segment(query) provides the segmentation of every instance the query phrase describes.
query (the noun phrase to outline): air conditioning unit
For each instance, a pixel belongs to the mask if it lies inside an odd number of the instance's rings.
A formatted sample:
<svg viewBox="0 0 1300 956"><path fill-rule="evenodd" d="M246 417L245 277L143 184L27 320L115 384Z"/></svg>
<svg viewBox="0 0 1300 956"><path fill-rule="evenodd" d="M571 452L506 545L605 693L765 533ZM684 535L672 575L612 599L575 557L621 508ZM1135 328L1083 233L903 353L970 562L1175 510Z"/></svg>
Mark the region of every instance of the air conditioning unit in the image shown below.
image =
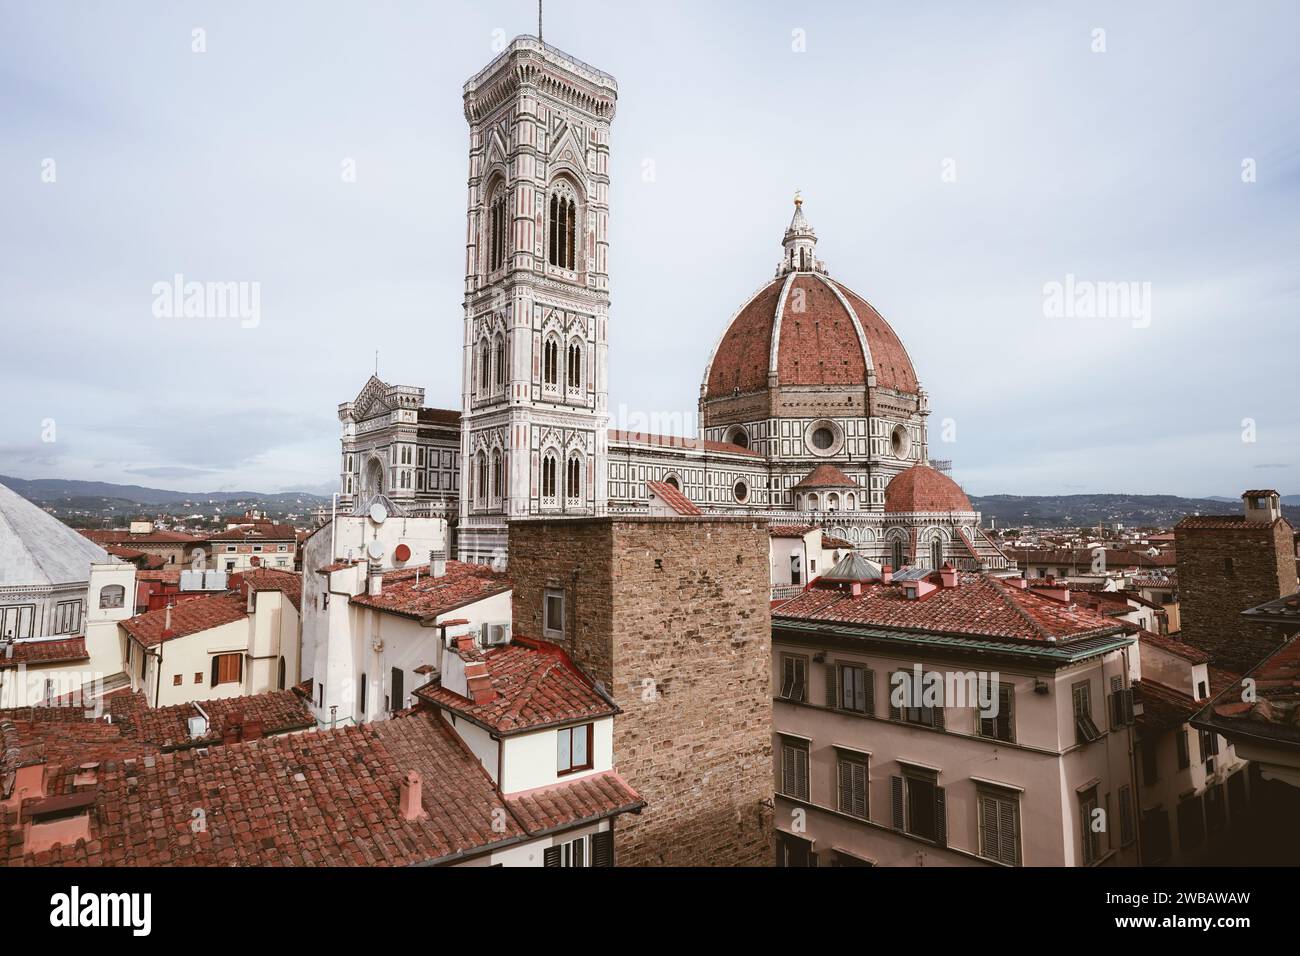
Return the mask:
<svg viewBox="0 0 1300 956"><path fill-rule="evenodd" d="M481 645L485 647L502 646L510 643L511 627L510 623L500 623L496 624L486 623L482 625Z"/></svg>

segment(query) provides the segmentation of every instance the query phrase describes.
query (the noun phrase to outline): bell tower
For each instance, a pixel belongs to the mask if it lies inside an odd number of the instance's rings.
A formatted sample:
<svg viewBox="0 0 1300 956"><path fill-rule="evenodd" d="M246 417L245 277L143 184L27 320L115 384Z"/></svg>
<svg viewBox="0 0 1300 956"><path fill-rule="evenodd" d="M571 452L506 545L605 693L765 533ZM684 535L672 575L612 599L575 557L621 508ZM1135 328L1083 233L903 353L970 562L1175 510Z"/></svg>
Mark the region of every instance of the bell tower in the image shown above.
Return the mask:
<svg viewBox="0 0 1300 956"><path fill-rule="evenodd" d="M530 516L585 516L603 511L607 502L609 128L615 112L617 85L613 77L532 37L521 35L464 86L464 111L470 130L464 329L459 558L487 562L505 555L508 519Z"/></svg>

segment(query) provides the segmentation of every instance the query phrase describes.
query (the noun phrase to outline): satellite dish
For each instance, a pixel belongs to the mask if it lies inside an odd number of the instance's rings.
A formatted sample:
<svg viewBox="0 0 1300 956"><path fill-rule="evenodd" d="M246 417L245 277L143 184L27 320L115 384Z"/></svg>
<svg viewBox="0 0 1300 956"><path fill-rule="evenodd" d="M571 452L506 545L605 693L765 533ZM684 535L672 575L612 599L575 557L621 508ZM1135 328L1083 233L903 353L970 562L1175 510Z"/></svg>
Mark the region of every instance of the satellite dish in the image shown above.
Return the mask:
<svg viewBox="0 0 1300 956"><path fill-rule="evenodd" d="M387 509L380 502L374 502L369 509L369 516L372 521L377 524L381 524L387 519L388 515Z"/></svg>
<svg viewBox="0 0 1300 956"><path fill-rule="evenodd" d="M384 555L384 547L378 540L371 540L366 547L366 553L371 560L377 561L381 560Z"/></svg>

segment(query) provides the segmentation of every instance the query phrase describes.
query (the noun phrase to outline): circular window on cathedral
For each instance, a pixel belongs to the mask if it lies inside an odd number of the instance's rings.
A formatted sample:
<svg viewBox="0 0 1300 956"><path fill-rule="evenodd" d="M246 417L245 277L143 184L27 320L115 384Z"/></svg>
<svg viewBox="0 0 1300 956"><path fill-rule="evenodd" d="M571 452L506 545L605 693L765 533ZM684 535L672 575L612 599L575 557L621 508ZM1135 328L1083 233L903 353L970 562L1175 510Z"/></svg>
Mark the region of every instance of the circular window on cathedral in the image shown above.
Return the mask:
<svg viewBox="0 0 1300 956"><path fill-rule="evenodd" d="M833 422L823 420L814 422L809 426L805 433L805 440L811 452L816 455L824 457L835 454L842 443L840 429Z"/></svg>
<svg viewBox="0 0 1300 956"><path fill-rule="evenodd" d="M736 501L742 503L747 502L749 495L749 490L746 483L742 481L737 481L733 488L733 493Z"/></svg>
<svg viewBox="0 0 1300 956"><path fill-rule="evenodd" d="M729 429L725 436L724 440L728 443L736 445L742 448L749 448L749 437L747 432L742 426L736 425Z"/></svg>
<svg viewBox="0 0 1300 956"><path fill-rule="evenodd" d="M891 436L891 450L895 457L902 458L908 458L911 448L911 439L907 429L901 425L897 425L893 430Z"/></svg>

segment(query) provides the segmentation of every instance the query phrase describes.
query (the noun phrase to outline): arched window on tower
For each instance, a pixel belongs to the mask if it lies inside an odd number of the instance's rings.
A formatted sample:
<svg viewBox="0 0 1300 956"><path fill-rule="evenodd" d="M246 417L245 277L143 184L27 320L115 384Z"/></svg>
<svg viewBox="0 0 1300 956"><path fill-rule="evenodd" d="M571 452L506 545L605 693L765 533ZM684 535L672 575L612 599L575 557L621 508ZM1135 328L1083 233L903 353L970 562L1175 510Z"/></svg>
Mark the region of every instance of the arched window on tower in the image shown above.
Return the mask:
<svg viewBox="0 0 1300 956"><path fill-rule="evenodd" d="M567 358L567 385L572 390L579 390L582 385L582 346L575 340L569 344Z"/></svg>
<svg viewBox="0 0 1300 956"><path fill-rule="evenodd" d="M506 197L504 191L499 189L493 193L489 206L489 254L488 258L489 272L503 268L507 243L506 238Z"/></svg>
<svg viewBox="0 0 1300 956"><path fill-rule="evenodd" d="M504 340L502 336L498 335L495 340L494 351L495 384L499 387L504 386L505 376L505 363Z"/></svg>
<svg viewBox="0 0 1300 956"><path fill-rule="evenodd" d="M494 499L500 499L502 496L502 457L500 449L494 449L492 459L492 495Z"/></svg>
<svg viewBox="0 0 1300 956"><path fill-rule="evenodd" d="M479 382L481 391L485 391L489 388L491 359L489 347L486 339L481 342L479 349Z"/></svg>
<svg viewBox="0 0 1300 956"><path fill-rule="evenodd" d="M567 186L559 185L551 195L548 212L548 260L551 265L570 270L576 269L576 235L577 229L576 202Z"/></svg>
<svg viewBox="0 0 1300 956"><path fill-rule="evenodd" d="M487 467L487 458L485 453L480 451L477 456L477 466L476 485L477 499L482 503L486 503L488 491L488 487L487 478L488 474Z"/></svg>
<svg viewBox="0 0 1300 956"><path fill-rule="evenodd" d="M556 498L556 474L557 460L554 452L544 455L541 472L541 494L543 498L550 499Z"/></svg>
<svg viewBox="0 0 1300 956"><path fill-rule="evenodd" d="M902 539L895 539L892 544L892 570L898 570L904 565L904 549Z"/></svg>
<svg viewBox="0 0 1300 956"><path fill-rule="evenodd" d="M575 455L568 460L566 472L566 497L571 500L580 499L582 486L581 475L581 459Z"/></svg>
<svg viewBox="0 0 1300 956"><path fill-rule="evenodd" d="M558 386L558 340L553 337L546 339L543 348L543 385Z"/></svg>
<svg viewBox="0 0 1300 956"><path fill-rule="evenodd" d="M936 534L931 543L931 560L932 568L937 570L944 564L944 543L941 537Z"/></svg>

